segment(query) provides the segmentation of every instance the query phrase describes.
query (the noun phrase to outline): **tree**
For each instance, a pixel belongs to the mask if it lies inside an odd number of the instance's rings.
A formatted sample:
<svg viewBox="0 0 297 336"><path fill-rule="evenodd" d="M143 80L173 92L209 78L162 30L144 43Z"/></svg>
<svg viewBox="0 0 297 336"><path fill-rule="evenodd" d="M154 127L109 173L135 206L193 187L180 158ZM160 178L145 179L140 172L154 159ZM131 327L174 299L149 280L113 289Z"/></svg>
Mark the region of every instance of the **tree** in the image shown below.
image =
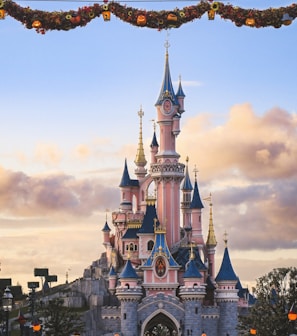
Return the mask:
<svg viewBox="0 0 297 336"><path fill-rule="evenodd" d="M46 336L67 336L71 335L75 333L81 333L84 328L84 324L82 320L80 315L72 309L63 306L63 299L53 299L48 302L48 304L43 304L37 314L43 319L43 328L46 332Z"/></svg>
<svg viewBox="0 0 297 336"><path fill-rule="evenodd" d="M293 303L297 304L297 268L293 267L288 268L277 268L257 280L255 293L256 301L255 305L251 307L247 316L239 316L239 329L246 334L248 334L251 328L256 329L258 336L285 335L289 335L291 332L291 327L288 317L288 313Z"/></svg>

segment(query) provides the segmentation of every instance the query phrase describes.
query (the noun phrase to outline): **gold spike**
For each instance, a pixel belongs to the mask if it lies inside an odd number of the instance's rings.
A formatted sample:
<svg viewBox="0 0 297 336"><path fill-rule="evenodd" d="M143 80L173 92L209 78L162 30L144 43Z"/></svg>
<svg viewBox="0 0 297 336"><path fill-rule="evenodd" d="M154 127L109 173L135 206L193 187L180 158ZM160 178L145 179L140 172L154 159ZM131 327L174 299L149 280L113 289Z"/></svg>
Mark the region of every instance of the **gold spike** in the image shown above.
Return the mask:
<svg viewBox="0 0 297 336"><path fill-rule="evenodd" d="M207 240L206 245L211 247L215 247L217 244L217 243L214 230L213 219L213 214L212 209L213 205L212 202L212 197L211 192L209 196L203 200L209 201L210 210L209 217L209 227Z"/></svg>
<svg viewBox="0 0 297 336"><path fill-rule="evenodd" d="M144 150L143 145L142 126L142 118L144 115L144 113L141 105L139 112L138 110L138 115L140 119L140 125L139 136L139 140L137 152L136 156L135 161L134 161L137 166L143 167L145 166L147 162L145 158Z"/></svg>

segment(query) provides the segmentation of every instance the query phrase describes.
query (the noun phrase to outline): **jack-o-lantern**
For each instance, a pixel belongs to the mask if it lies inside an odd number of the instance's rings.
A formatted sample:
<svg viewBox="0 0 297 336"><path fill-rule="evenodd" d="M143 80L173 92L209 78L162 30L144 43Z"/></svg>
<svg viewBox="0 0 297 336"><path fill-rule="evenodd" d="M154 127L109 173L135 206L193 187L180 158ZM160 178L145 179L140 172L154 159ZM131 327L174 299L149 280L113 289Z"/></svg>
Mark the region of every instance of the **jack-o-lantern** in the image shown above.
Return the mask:
<svg viewBox="0 0 297 336"><path fill-rule="evenodd" d="M177 15L174 13L169 13L167 16L167 21L170 22L176 22L177 20Z"/></svg>
<svg viewBox="0 0 297 336"><path fill-rule="evenodd" d="M6 14L4 9L0 9L0 19L4 19L5 18L5 14Z"/></svg>
<svg viewBox="0 0 297 336"><path fill-rule="evenodd" d="M105 11L103 11L102 14L104 21L110 21L111 16L111 12L107 10Z"/></svg>
<svg viewBox="0 0 297 336"><path fill-rule="evenodd" d="M211 9L208 11L208 19L210 20L214 20L215 16L215 10Z"/></svg>
<svg viewBox="0 0 297 336"><path fill-rule="evenodd" d="M253 18L247 18L245 22L246 24L246 25L250 26L254 26L255 24L255 19Z"/></svg>
<svg viewBox="0 0 297 336"><path fill-rule="evenodd" d="M38 28L37 29L42 27L42 23L38 20L34 20L32 23L32 27L34 28Z"/></svg>
<svg viewBox="0 0 297 336"><path fill-rule="evenodd" d="M137 25L141 26L145 26L147 21L146 16L143 14L141 14L137 16Z"/></svg>

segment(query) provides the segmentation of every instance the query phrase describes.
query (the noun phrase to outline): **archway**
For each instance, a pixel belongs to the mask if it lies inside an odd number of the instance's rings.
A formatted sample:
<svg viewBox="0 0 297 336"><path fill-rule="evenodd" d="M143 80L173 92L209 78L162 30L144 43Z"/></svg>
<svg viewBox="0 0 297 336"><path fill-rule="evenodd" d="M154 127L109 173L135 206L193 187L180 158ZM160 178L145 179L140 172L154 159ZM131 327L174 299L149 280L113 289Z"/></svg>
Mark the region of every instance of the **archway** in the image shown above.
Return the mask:
<svg viewBox="0 0 297 336"><path fill-rule="evenodd" d="M177 327L175 322L163 313L160 313L156 315L150 320L149 320L145 327L143 335L146 336L177 336L178 332Z"/></svg>

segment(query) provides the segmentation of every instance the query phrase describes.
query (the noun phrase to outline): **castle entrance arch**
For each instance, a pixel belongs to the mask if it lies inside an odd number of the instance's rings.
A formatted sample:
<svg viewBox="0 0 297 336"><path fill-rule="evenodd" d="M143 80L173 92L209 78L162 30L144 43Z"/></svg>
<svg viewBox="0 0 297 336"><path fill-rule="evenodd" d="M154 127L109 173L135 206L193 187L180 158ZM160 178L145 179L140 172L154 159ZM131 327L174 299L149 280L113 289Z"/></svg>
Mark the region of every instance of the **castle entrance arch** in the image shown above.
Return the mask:
<svg viewBox="0 0 297 336"><path fill-rule="evenodd" d="M149 320L145 326L143 336L177 336L179 335L178 331L178 327L174 321L169 317L166 315L162 313L158 313L158 314L154 316Z"/></svg>

